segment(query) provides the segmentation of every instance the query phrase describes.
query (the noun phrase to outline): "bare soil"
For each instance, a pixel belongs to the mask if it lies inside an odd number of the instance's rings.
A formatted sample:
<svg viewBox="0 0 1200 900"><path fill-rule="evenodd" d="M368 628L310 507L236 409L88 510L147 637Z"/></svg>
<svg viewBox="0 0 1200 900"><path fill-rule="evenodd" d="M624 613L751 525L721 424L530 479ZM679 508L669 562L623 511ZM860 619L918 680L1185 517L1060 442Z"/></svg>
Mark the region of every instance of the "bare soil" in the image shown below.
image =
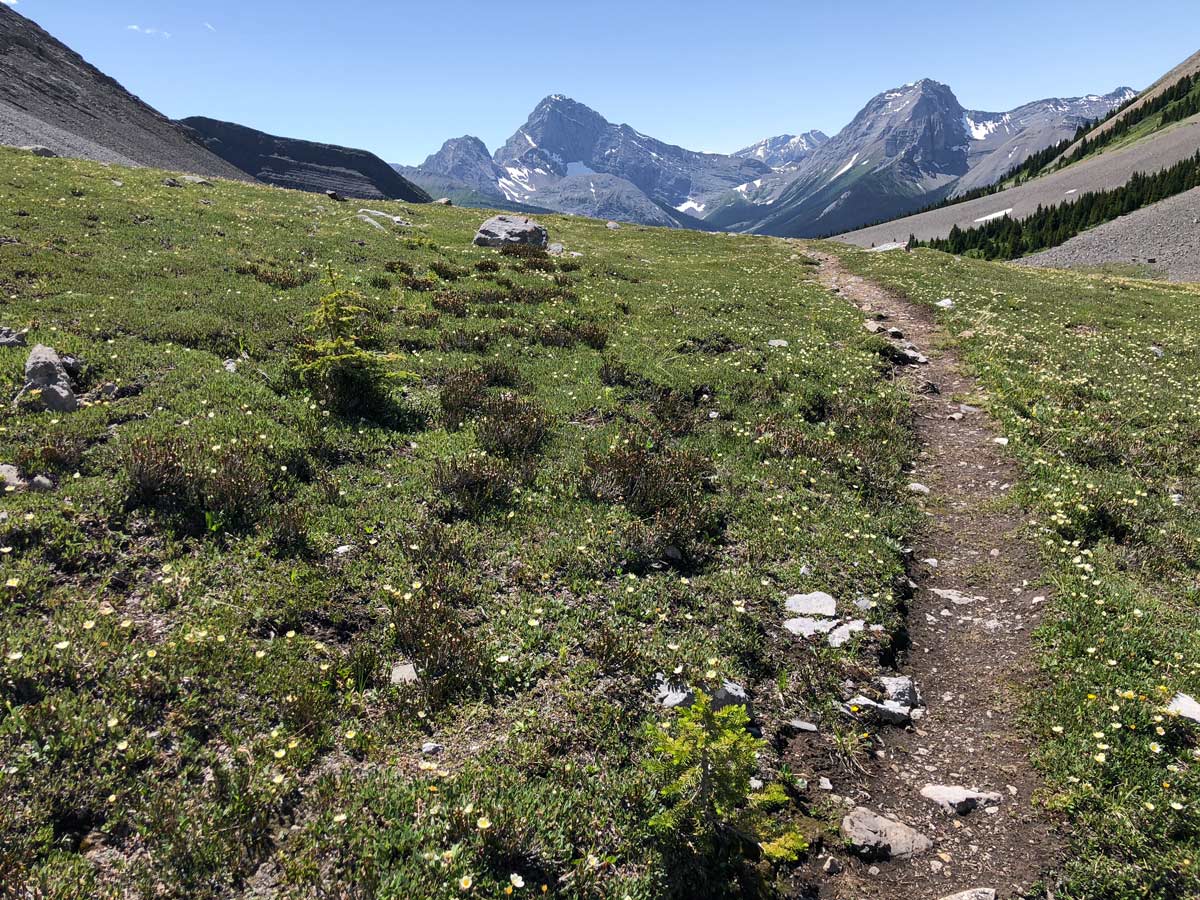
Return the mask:
<svg viewBox="0 0 1200 900"><path fill-rule="evenodd" d="M869 862L839 853L843 871L827 878L820 895L848 900L927 900L974 888L993 888L999 898L1050 895L1037 886L1065 852L1060 826L1035 802L1041 783L1030 762L1031 744L1017 721L1020 695L1036 675L1031 635L1048 598L1034 548L1021 536L1023 515L1009 494L1019 475L981 404L981 386L968 374L929 311L844 270L833 256L815 253L821 260L820 279L872 318L899 329L929 361L901 374L912 386L917 430L922 449L911 478L931 490L919 498L928 516L927 528L914 537L913 578L918 584L907 615L909 646L898 669L913 678L928 707L912 728L880 728L882 747L866 764L867 774L844 772L830 778L847 807L862 805L913 827L934 841L933 849L910 860ZM1001 803L990 811L980 808L964 816L947 814L919 794L928 782L1001 793ZM933 592L952 590L974 599L959 603ZM798 756L810 756L812 748L795 747Z"/></svg>

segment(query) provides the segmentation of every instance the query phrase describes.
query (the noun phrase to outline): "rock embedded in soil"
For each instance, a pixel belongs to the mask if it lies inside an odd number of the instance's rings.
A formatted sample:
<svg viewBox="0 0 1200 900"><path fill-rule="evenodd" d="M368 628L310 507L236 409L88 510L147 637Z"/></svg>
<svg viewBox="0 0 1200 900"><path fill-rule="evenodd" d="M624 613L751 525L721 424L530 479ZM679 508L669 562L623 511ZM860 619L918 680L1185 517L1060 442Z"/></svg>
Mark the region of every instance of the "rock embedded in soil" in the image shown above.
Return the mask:
<svg viewBox="0 0 1200 900"><path fill-rule="evenodd" d="M79 406L69 377L67 363L75 361L68 357L64 360L52 348L39 344L31 350L25 366L25 385L15 398L14 405L19 406L29 405L33 408L57 412L74 412Z"/></svg>
<svg viewBox="0 0 1200 900"><path fill-rule="evenodd" d="M838 627L830 632L828 636L828 643L830 647L837 648L841 647L850 639L853 634L862 632L865 627L865 621L861 620L852 620Z"/></svg>
<svg viewBox="0 0 1200 900"><path fill-rule="evenodd" d="M888 699L909 707L917 707L923 705L919 691L910 676L881 676L876 679L883 690Z"/></svg>
<svg viewBox="0 0 1200 900"><path fill-rule="evenodd" d="M500 247L511 244L527 245L544 249L548 243L548 232L543 226L528 217L512 215L498 215L488 220L481 225L473 240L475 246L490 247Z"/></svg>
<svg viewBox="0 0 1200 900"><path fill-rule="evenodd" d="M869 860L906 859L929 850L933 845L931 840L905 824L881 815L865 807L856 807L841 820L841 834L858 854Z"/></svg>
<svg viewBox="0 0 1200 900"><path fill-rule="evenodd" d="M941 898L941 900L995 900L996 896L996 890L989 888L976 888L967 890Z"/></svg>
<svg viewBox="0 0 1200 900"><path fill-rule="evenodd" d="M912 708L892 700L887 700L881 703L859 694L847 702L852 711L857 707L857 715L876 724L904 727L912 723Z"/></svg>
<svg viewBox="0 0 1200 900"><path fill-rule="evenodd" d="M981 805L996 805L1001 801L1001 795L993 792L982 792L957 786L926 784L921 790L921 795L936 804L949 814L967 815Z"/></svg>
<svg viewBox="0 0 1200 900"><path fill-rule="evenodd" d="M390 680L393 685L403 685L414 684L419 681L419 677L415 667L411 662L399 662L393 666L390 676Z"/></svg>
<svg viewBox="0 0 1200 900"><path fill-rule="evenodd" d="M797 617L784 621L783 628L796 635L807 638L819 633L827 633L833 630L837 625L837 620L809 617Z"/></svg>
<svg viewBox="0 0 1200 900"><path fill-rule="evenodd" d="M28 482L20 476L19 470L14 466L5 464L0 466L0 482L5 492L16 492L24 490L28 487Z"/></svg>
<svg viewBox="0 0 1200 900"><path fill-rule="evenodd" d="M796 594L788 597L786 601L786 608L788 612L801 616L811 617L815 616L832 618L837 615L837 604L835 598L827 593L818 591L806 594Z"/></svg>

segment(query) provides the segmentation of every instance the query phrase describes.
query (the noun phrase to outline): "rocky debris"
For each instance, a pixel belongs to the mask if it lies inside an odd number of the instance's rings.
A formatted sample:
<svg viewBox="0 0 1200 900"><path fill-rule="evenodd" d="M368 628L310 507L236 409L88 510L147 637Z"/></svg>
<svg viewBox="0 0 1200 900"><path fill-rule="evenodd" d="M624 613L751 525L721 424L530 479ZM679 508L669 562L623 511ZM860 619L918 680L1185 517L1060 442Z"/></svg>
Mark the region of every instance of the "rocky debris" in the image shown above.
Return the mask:
<svg viewBox="0 0 1200 900"><path fill-rule="evenodd" d="M909 707L918 707L923 705L920 694L913 680L907 676L880 676L876 680L883 690L888 699Z"/></svg>
<svg viewBox="0 0 1200 900"><path fill-rule="evenodd" d="M995 900L996 896L996 890L989 888L974 888L941 898L941 900Z"/></svg>
<svg viewBox="0 0 1200 900"><path fill-rule="evenodd" d="M893 700L886 700L881 703L862 695L852 697L848 704L850 712L876 724L901 727L911 724L913 708Z"/></svg>
<svg viewBox="0 0 1200 900"><path fill-rule="evenodd" d="M345 198L335 190L329 189L324 191L324 194L327 198L336 202L345 202Z"/></svg>
<svg viewBox="0 0 1200 900"><path fill-rule="evenodd" d="M1186 718L1196 722L1200 722L1200 703L1188 694L1177 693L1167 707L1168 713Z"/></svg>
<svg viewBox="0 0 1200 900"><path fill-rule="evenodd" d="M15 398L14 405L59 412L74 412L78 407L78 401L71 383L68 365L78 373L79 362L71 357L61 358L52 348L39 344L32 349L25 364L25 385Z"/></svg>
<svg viewBox="0 0 1200 900"><path fill-rule="evenodd" d="M41 145L31 145L18 148L35 156L45 158L57 158L58 154L49 148Z"/></svg>
<svg viewBox="0 0 1200 900"><path fill-rule="evenodd" d="M475 246L492 247L500 247L510 244L519 244L545 248L548 242L548 232L543 226L528 217L504 214L493 217L481 225L473 240Z"/></svg>
<svg viewBox="0 0 1200 900"><path fill-rule="evenodd" d="M768 341L768 346L775 348L787 348L789 345L789 341L782 339L773 339Z"/></svg>
<svg viewBox="0 0 1200 900"><path fill-rule="evenodd" d="M837 613L837 606L835 598L825 592L818 591L806 594L796 594L786 598L786 611L803 616L810 616L835 617Z"/></svg>
<svg viewBox="0 0 1200 900"><path fill-rule="evenodd" d="M410 227L412 223L399 216L376 210L363 208L358 210L359 217L369 217L375 219L382 219L391 222L393 225L401 227Z"/></svg>
<svg viewBox="0 0 1200 900"><path fill-rule="evenodd" d="M435 205L440 205L450 207L454 205L451 199L447 197L443 197L433 201Z"/></svg>
<svg viewBox="0 0 1200 900"><path fill-rule="evenodd" d="M161 181L163 186L170 188L182 188L182 183L173 177L167 177Z"/></svg>
<svg viewBox="0 0 1200 900"><path fill-rule="evenodd" d="M182 181L185 183L198 186L213 187L212 182L202 176L196 175L184 175Z"/></svg>
<svg viewBox="0 0 1200 900"><path fill-rule="evenodd" d="M618 230L621 228L620 224L614 221L610 221L606 223L606 228L610 230Z"/></svg>
<svg viewBox="0 0 1200 900"><path fill-rule="evenodd" d="M939 308L949 310L955 308L956 304L951 298L945 298L934 304Z"/></svg>
<svg viewBox="0 0 1200 900"><path fill-rule="evenodd" d="M395 663L390 674L390 681L392 685L407 685L419 683L419 677L414 664L406 661Z"/></svg>
<svg viewBox="0 0 1200 900"><path fill-rule="evenodd" d="M897 821L880 815L865 807L856 807L841 820L841 834L857 853L869 860L906 859L929 850L933 845L929 839L909 826Z"/></svg>
<svg viewBox="0 0 1200 900"><path fill-rule="evenodd" d="M0 466L0 482L3 486L3 491L11 493L25 490L28 486L28 482L20 476L19 470L14 466L5 464Z"/></svg>
<svg viewBox="0 0 1200 900"><path fill-rule="evenodd" d="M18 331L5 327L0 326L0 348L22 347L26 346L26 331Z"/></svg>
<svg viewBox="0 0 1200 900"><path fill-rule="evenodd" d="M1001 795L993 792L982 792L957 786L926 784L920 791L921 795L940 807L948 814L967 815L981 805L996 805L1001 801Z"/></svg>

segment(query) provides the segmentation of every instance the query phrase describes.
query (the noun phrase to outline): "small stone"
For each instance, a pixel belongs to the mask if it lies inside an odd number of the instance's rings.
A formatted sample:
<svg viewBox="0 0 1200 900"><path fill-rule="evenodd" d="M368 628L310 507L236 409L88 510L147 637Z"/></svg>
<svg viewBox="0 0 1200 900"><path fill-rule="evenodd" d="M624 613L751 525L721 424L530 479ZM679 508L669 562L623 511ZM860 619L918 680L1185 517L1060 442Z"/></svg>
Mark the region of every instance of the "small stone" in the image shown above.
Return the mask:
<svg viewBox="0 0 1200 900"><path fill-rule="evenodd" d="M912 723L912 708L890 699L880 703L859 694L848 702L852 712L857 708L857 715L875 723L892 726L903 727Z"/></svg>
<svg viewBox="0 0 1200 900"><path fill-rule="evenodd" d="M716 711L729 706L740 705L744 707L748 716L753 719L753 708L746 689L740 684L730 681L724 681L721 687L713 692L711 700L712 709Z"/></svg>
<svg viewBox="0 0 1200 900"><path fill-rule="evenodd" d="M660 673L656 677L655 702L664 708L669 709L681 706L690 707L695 701L695 694L684 684L673 681Z"/></svg>
<svg viewBox="0 0 1200 900"><path fill-rule="evenodd" d="M621 228L620 224L614 221L610 221L606 223L606 228L610 230L618 230Z"/></svg>
<svg viewBox="0 0 1200 900"><path fill-rule="evenodd" d="M923 705L919 692L911 677L907 676L880 676L877 680L888 699L909 707L917 707Z"/></svg>
<svg viewBox="0 0 1200 900"><path fill-rule="evenodd" d="M79 362L69 357L60 357L52 348L38 344L31 351L25 365L25 385L15 398L14 405L58 412L73 412L78 409L78 401L71 384L68 368L68 362L78 371Z"/></svg>
<svg viewBox="0 0 1200 900"><path fill-rule="evenodd" d="M934 304L939 308L948 310L955 308L956 304L951 298L945 298Z"/></svg>
<svg viewBox="0 0 1200 900"><path fill-rule="evenodd" d="M1163 348L1156 346L1151 346L1150 351L1152 355L1159 359L1162 359L1164 355L1164 351Z"/></svg>
<svg viewBox="0 0 1200 900"><path fill-rule="evenodd" d="M237 360L230 358L223 361L223 368L227 373L236 374L238 365Z"/></svg>
<svg viewBox="0 0 1200 900"><path fill-rule="evenodd" d="M344 202L345 198L336 191L331 189L324 192L326 197L331 200L338 202Z"/></svg>
<svg viewBox="0 0 1200 900"><path fill-rule="evenodd" d="M167 177L161 181L163 186L171 188L181 188L183 183L172 177Z"/></svg>
<svg viewBox="0 0 1200 900"><path fill-rule="evenodd" d="M893 858L905 859L927 851L932 848L932 842L926 837L907 825L880 815L865 807L856 807L844 817L841 823L841 833L854 850L868 860L882 860Z"/></svg>
<svg viewBox="0 0 1200 900"><path fill-rule="evenodd" d="M1167 712L1189 719L1193 721L1200 722L1200 704L1194 698L1189 695L1181 693L1177 693L1167 707Z"/></svg>
<svg viewBox="0 0 1200 900"><path fill-rule="evenodd" d="M436 200L434 202L435 205L440 205L450 207L454 205L451 199L447 197L443 197Z"/></svg>
<svg viewBox="0 0 1200 900"><path fill-rule="evenodd" d="M38 475L31 479L28 487L29 491L39 493L46 493L55 490L55 484L51 479L44 475Z"/></svg>
<svg viewBox="0 0 1200 900"><path fill-rule="evenodd" d="M401 662L394 665L391 672L390 677L391 684L396 685L402 685L415 684L420 680L415 666L409 662Z"/></svg>
<svg viewBox="0 0 1200 900"><path fill-rule="evenodd" d="M948 814L967 815L981 805L994 805L1000 803L1001 795L993 792L981 792L956 786L926 784L921 790L921 795L939 806Z"/></svg>
<svg viewBox="0 0 1200 900"><path fill-rule="evenodd" d="M31 145L18 148L33 155L44 158L55 158L59 155L49 148L41 145Z"/></svg>
<svg viewBox="0 0 1200 900"><path fill-rule="evenodd" d="M548 231L541 225L529 217L505 214L495 216L482 224L479 228L473 240L475 246L492 247L500 247L512 244L528 245L544 249L548 242Z"/></svg>
<svg viewBox="0 0 1200 900"><path fill-rule="evenodd" d="M819 732L816 724L800 719L792 719L787 724L787 728L798 733L802 732L813 733Z"/></svg>
<svg viewBox="0 0 1200 900"><path fill-rule="evenodd" d="M908 485L908 490L913 493L924 495L932 494L930 488L923 484L918 482L913 482Z"/></svg>
<svg viewBox="0 0 1200 900"><path fill-rule="evenodd" d="M752 791L761 791L765 785L763 781L756 777L751 777L749 780L749 786Z"/></svg>
<svg viewBox="0 0 1200 900"><path fill-rule="evenodd" d="M1006 437L995 437L992 442L1000 446L1007 446L1009 443L1009 439Z"/></svg>
<svg viewBox="0 0 1200 900"><path fill-rule="evenodd" d="M430 741L423 744L420 752L425 755L438 755L443 751L444 747L438 743Z"/></svg>
<svg viewBox="0 0 1200 900"><path fill-rule="evenodd" d="M941 900L995 900L996 896L996 890L989 888L976 888L957 893L941 898Z"/></svg>
<svg viewBox="0 0 1200 900"><path fill-rule="evenodd" d="M788 597L786 601L786 608L788 612L803 616L836 617L836 599L826 592L817 591L805 594L796 594Z"/></svg>
<svg viewBox="0 0 1200 900"><path fill-rule="evenodd" d="M977 602L984 602L988 598L977 596L967 595L956 590L950 589L941 589L933 588L930 592L940 598L951 602L956 605L970 605Z"/></svg>
<svg viewBox="0 0 1200 900"><path fill-rule="evenodd" d="M359 214L355 218L368 224L377 230L383 231L386 230L380 223L370 216L365 214Z"/></svg>
<svg viewBox="0 0 1200 900"><path fill-rule="evenodd" d="M26 331L18 331L5 327L0 326L0 348L26 347Z"/></svg>
<svg viewBox="0 0 1200 900"><path fill-rule="evenodd" d="M333 554L337 556L346 556L352 553L355 549L355 546L346 544L337 547L333 550Z"/></svg>
<svg viewBox="0 0 1200 900"><path fill-rule="evenodd" d="M823 776L818 779L818 787L820 790L829 792L833 790L832 782L826 777Z"/></svg>
<svg viewBox="0 0 1200 900"><path fill-rule="evenodd" d="M782 339L773 339L768 341L768 346L775 348L785 348L789 346L789 341Z"/></svg>
<svg viewBox="0 0 1200 900"><path fill-rule="evenodd" d="M556 242L550 244L547 249L547 252L552 256L562 256L565 250L564 244Z"/></svg>
<svg viewBox="0 0 1200 900"><path fill-rule="evenodd" d="M829 856L825 860L822 866L822 871L828 875L837 875L842 871L842 867L836 858Z"/></svg>
<svg viewBox="0 0 1200 900"><path fill-rule="evenodd" d="M830 647L837 648L842 646L850 639L853 634L863 632L866 623L862 620L853 620L842 625L830 632L828 636L828 643Z"/></svg>
<svg viewBox="0 0 1200 900"><path fill-rule="evenodd" d="M199 186L211 187L212 183L202 176L196 175L184 175L182 180L186 183Z"/></svg>
<svg viewBox="0 0 1200 900"><path fill-rule="evenodd" d="M833 619L821 619L809 617L796 617L783 622L783 627L795 635L807 638L819 633L826 634L835 628L838 622Z"/></svg>
<svg viewBox="0 0 1200 900"><path fill-rule="evenodd" d="M24 490L28 487L28 482L20 476L19 471L15 466L6 464L0 466L0 487L2 487L3 491L11 493Z"/></svg>

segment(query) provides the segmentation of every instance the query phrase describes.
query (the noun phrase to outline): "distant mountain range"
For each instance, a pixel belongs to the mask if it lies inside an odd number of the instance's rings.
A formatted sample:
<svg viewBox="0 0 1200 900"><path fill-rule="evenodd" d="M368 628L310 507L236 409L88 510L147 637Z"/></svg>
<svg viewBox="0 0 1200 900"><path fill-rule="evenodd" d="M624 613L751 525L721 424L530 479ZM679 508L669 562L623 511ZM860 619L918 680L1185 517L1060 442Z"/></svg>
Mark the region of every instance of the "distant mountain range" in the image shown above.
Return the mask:
<svg viewBox="0 0 1200 900"><path fill-rule="evenodd" d="M491 156L480 139L468 136L450 140L418 167L396 167L406 178L434 193L468 205L533 207L647 224L793 236L815 236L835 233L916 210L952 195L990 184L1035 152L1074 134L1080 124L1101 117L1136 95L1125 87L1104 95L1035 101L1003 114L965 110L948 86L927 79L879 94L833 139L818 131L770 137L730 155L699 153L658 141L626 125L614 125L592 109L560 94L545 98L509 140Z"/></svg>
<svg viewBox="0 0 1200 900"><path fill-rule="evenodd" d="M1033 153L1074 134L1082 123L1102 116L1136 95L1126 87L1104 95L1036 101L1003 114L965 110L948 86L926 79L879 94L834 138L813 130L767 138L732 154L701 153L660 141L624 124L613 124L591 108L558 93L545 98L494 155L477 137L451 138L419 167L390 166L368 151L269 135L241 125L197 116L178 124L162 116L6 4L0 3L0 144L44 145L61 155L258 181L303 190L335 190L347 196L418 201L446 195L460 204L534 212L555 211L652 225L804 237L839 233L912 212L940 200L991 183Z"/></svg>

